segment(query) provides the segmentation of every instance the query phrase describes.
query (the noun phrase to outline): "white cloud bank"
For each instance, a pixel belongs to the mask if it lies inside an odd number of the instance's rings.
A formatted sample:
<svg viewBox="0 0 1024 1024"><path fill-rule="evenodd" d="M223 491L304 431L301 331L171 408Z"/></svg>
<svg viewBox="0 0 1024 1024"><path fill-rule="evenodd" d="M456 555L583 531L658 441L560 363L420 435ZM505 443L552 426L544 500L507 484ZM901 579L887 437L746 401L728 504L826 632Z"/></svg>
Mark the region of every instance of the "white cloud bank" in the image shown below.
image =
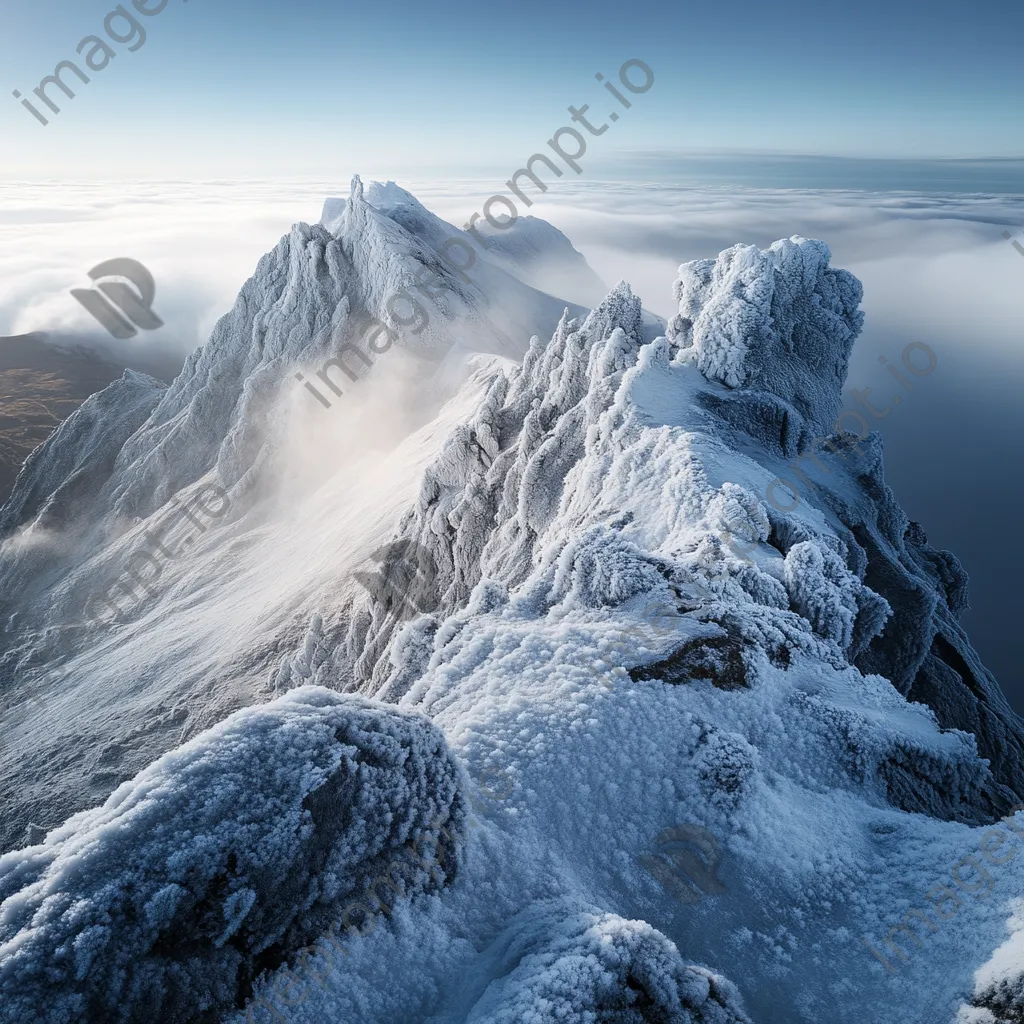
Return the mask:
<svg viewBox="0 0 1024 1024"><path fill-rule="evenodd" d="M1024 222L1024 198L1003 196L662 186L555 181L528 212L550 220L566 233L607 283L626 278L651 310L672 315L671 282L681 261L712 256L738 241L764 246L793 234L824 239L832 248L834 265L852 270L865 284L866 348L876 332L926 337L960 346L965 335L994 354L1018 360L1016 326L1024 309L1024 261L1001 236ZM318 220L323 197L347 193L348 181L332 182L149 182L62 186L0 184L0 336L42 330L86 336L109 346L112 341L70 295L70 288L88 286L87 270L103 260L127 255L149 266L158 284L154 307L167 326L125 344L183 354L205 341L217 317L230 308L243 281L293 222ZM431 210L460 226L500 182L404 182Z"/></svg>

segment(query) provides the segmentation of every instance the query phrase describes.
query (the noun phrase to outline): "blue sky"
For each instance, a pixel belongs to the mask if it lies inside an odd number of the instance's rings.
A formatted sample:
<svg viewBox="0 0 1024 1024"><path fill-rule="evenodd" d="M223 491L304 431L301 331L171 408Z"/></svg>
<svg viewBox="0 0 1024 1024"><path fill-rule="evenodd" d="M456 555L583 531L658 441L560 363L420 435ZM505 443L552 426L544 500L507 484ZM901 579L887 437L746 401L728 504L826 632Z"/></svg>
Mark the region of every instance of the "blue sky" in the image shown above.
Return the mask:
<svg viewBox="0 0 1024 1024"><path fill-rule="evenodd" d="M0 54L7 100L0 107L5 175L65 178L138 174L188 177L390 175L433 170L452 177L510 173L568 120L567 105L589 103L600 117L617 107L593 77L598 70L613 80L623 60L640 57L655 71L656 82L605 135L591 140L588 171L625 152L696 150L911 157L1024 156L1024 115L1021 110L1024 9L1005 0L973 3L868 0L855 6L796 2L708 4L594 2L569 5L528 0L509 6L446 0L351 6L328 0L246 0L169 0L163 12L144 19L147 41L134 53L115 43L116 58L79 87L45 129L10 94L16 88L26 95L89 34L101 34L111 0L35 0L6 7Z"/></svg>

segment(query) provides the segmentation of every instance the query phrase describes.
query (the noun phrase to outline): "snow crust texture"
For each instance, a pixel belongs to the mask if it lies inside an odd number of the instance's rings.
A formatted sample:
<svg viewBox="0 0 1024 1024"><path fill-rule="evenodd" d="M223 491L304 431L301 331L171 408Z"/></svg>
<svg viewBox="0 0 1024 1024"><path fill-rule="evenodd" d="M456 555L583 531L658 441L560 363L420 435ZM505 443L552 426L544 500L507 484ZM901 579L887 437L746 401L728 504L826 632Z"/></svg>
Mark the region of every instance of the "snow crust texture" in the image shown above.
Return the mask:
<svg viewBox="0 0 1024 1024"><path fill-rule="evenodd" d="M444 847L439 829L456 836L465 820L458 770L441 733L421 715L308 686L260 708L241 711L123 784L102 807L74 816L40 845L0 857L0 1020L7 1022L184 1022L216 1019L215 1011L242 1005L259 973L279 966L293 951L339 925L347 904L361 894L368 880L385 872L395 854L430 835ZM399 881L407 895L445 885L456 874L459 852L450 848L437 857L444 870L411 867Z"/></svg>
<svg viewBox="0 0 1024 1024"><path fill-rule="evenodd" d="M1006 809L1013 793L1024 793L1024 745L1019 724L994 680L970 645L957 620L967 601L967 577L954 555L929 547L923 527L908 520L884 481L880 440L872 435L856 445L858 485L844 488L831 478L836 459L820 449L850 451L854 436L841 429L841 393L852 345L863 323L861 285L849 272L829 268L830 252L824 242L793 237L762 251L753 246L735 246L714 259L683 264L674 290L680 309L666 333L682 350L691 349L702 374L727 386L729 395L703 395L701 401L722 419L785 458L798 458L787 467L800 479L816 476L813 502L836 520L849 562L865 583L888 603L891 613L885 626L854 652L854 661L863 671L885 675L902 693L933 708L943 728L963 728L976 736L980 753L991 762L996 784L984 806L986 820ZM776 540L786 547L806 529L805 517L781 515L769 500L766 508Z"/></svg>

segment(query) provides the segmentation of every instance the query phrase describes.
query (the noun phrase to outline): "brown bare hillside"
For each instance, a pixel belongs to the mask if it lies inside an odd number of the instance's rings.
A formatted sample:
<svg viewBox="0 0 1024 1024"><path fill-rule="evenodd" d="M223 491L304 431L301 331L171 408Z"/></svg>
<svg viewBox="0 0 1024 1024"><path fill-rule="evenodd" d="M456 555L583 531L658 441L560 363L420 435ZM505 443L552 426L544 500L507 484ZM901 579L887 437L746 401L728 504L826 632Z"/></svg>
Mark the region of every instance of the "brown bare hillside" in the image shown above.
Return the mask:
<svg viewBox="0 0 1024 1024"><path fill-rule="evenodd" d="M0 505L7 501L18 472L28 455L49 436L50 432L87 398L121 376L124 368L103 361L83 348L62 350L44 342L40 334L0 337Z"/></svg>

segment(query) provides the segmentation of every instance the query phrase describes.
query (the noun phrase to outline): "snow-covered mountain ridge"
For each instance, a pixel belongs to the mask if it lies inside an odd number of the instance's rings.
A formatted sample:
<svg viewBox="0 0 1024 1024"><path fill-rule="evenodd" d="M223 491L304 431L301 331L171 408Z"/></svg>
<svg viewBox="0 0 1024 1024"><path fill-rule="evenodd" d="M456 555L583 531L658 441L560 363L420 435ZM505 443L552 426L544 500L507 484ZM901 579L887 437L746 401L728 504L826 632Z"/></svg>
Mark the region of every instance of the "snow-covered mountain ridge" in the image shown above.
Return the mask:
<svg viewBox="0 0 1024 1024"><path fill-rule="evenodd" d="M264 259L206 345L192 354L171 387L134 372L86 403L27 462L0 517L0 618L5 622L0 661L0 700L7 702L7 753L0 749L0 781L23 777L26 759L40 787L33 793L11 783L5 792L14 810L0 825L4 846L19 840L29 819L50 824L110 793L112 778L120 782L179 740L266 693L265 674L312 614L275 600L275 627L260 613L264 638L253 652L247 616L226 647L212 638L221 628L197 610L187 632L195 642L186 655L178 637L164 685L147 691L126 744L123 727L112 719L127 674L159 672L139 664L154 657L146 636L178 592L191 605L196 576L212 571L238 578L238 547L259 543L259 520L266 510L316 490L332 472L316 464L316 449L336 449L346 433L373 451L432 418L475 350L520 357L533 333L549 334L567 304L531 289L479 255L471 279L459 277L430 245L462 234L408 198L407 222L419 219L422 238L366 202L357 178L336 231L299 224ZM356 366L362 377L331 410L323 410L293 378L297 370L309 378L347 346L366 342L358 328L370 318L393 324L397 343ZM156 582L147 557L167 520L211 484L226 491L230 512L186 550L181 529L169 543L176 551ZM340 564L323 570L328 577L352 568L349 545L356 543L364 559L377 531L391 528L379 507L356 523L336 524ZM446 285L430 303L429 323L418 333L401 329L408 310L388 311L392 296L414 291L426 270ZM27 704L26 698L78 689L69 714ZM310 561L305 553L292 559L295 588L311 597L310 582L295 570ZM383 421L384 441L367 438L366 421ZM110 629L111 605L122 609L121 623ZM415 481L414 469L399 475L401 488ZM363 457L350 443L342 462ZM56 800L56 817L38 807ZM256 662L265 668L258 683L251 673ZM60 774L72 788L52 786ZM133 633L139 646L125 643L125 632Z"/></svg>
<svg viewBox="0 0 1024 1024"><path fill-rule="evenodd" d="M12 639L7 648L5 785L20 816L102 802L129 770L145 769L106 802L0 861L0 1019L129 1020L144 1005L154 1019L443 1022L836 1021L877 1024L949 1021L973 995L972 974L1006 938L1007 900L1024 895L1019 871L1002 870L987 901L972 900L921 945L907 912L1024 794L1022 729L958 625L967 579L953 555L933 549L885 487L879 437L854 444L835 429L850 352L862 322L860 287L819 242L792 237L764 251L744 245L679 269L679 315L653 341L638 298L621 282L591 311L571 309L518 353L463 359L522 333L452 273L450 319L432 316L423 348L449 354L425 390L424 413L354 460L369 421L298 403L278 382L329 359L356 304L373 317L425 267L447 274L437 248L454 230L390 187L376 209L359 187L316 228L299 227L261 266L234 309L169 390L127 375L81 408L32 458L0 520L7 542L0 555ZM157 595L124 624L70 626L71 610L121 563L172 497L183 502L212 481L230 496L230 514L164 571ZM429 837L439 809L457 822L481 781L501 777L501 800L476 800L478 827L458 834L457 867L436 886L415 878L374 929L342 929L343 960L324 937L354 892L374 910L376 857ZM717 837L720 886L696 902L678 903L643 866L658 835L683 824ZM413 616L392 591L354 586L351 575L384 541L429 560L430 611ZM819 437L835 439L807 500L787 513L760 498L785 465ZM383 372L359 384L394 416L412 393ZM987 1001L1013 1020L1013 982ZM304 884L278 891L284 863ZM901 968L890 972L864 944L869 942Z"/></svg>

